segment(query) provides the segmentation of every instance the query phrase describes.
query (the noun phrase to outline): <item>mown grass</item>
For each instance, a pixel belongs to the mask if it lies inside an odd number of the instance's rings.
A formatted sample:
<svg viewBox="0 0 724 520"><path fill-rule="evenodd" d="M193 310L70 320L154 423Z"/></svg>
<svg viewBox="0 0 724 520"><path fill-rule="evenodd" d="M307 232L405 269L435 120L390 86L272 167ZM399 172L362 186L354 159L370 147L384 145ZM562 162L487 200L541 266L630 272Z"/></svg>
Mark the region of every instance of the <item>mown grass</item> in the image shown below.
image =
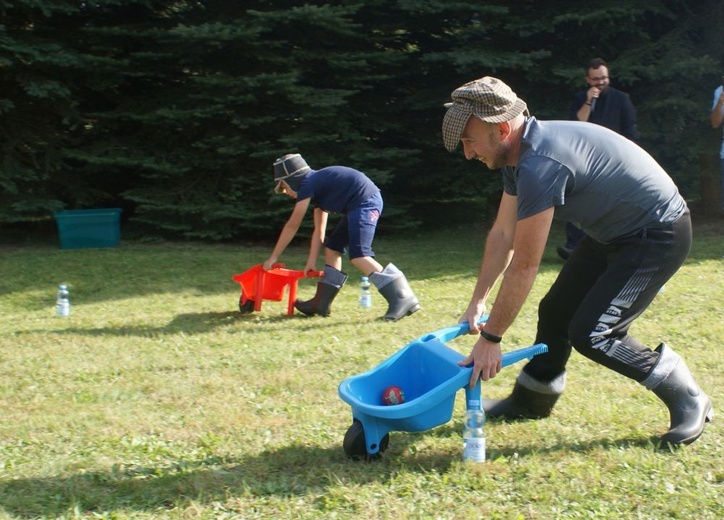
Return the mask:
<svg viewBox="0 0 724 520"><path fill-rule="evenodd" d="M268 247L122 243L117 249L61 251L52 244L1 248L0 262L0 518L477 518L522 519L577 518L713 519L723 517L724 437L716 416L699 441L675 452L654 449L654 439L668 428L668 413L653 393L574 354L570 360L568 388L551 417L541 421L487 423L489 461L473 467L461 463L463 398L457 398L452 422L421 433L392 432L389 450L375 463L355 463L345 458L341 442L351 422L351 410L337 395L337 387L344 378L366 371L421 335L455 323L467 304L479 263L483 231L466 229L450 233L375 241L379 261L395 263L407 273L424 309L394 325L375 319L386 309L379 296L371 313L357 308L358 273L353 271L329 318L285 317L285 302L264 302L262 312L242 315L237 312L239 288L230 277L267 258ZM724 280L724 238L715 224L698 226L691 258L631 331L652 347L665 340L683 355L699 382L718 405L722 391ZM534 291L503 346L509 350L531 344L535 330L536 304L561 267L553 249L561 235L552 237ZM484 385L484 393L496 397L506 396L520 367L519 363ZM63 281L71 287L72 315L66 319L54 317L55 288ZM301 268L307 255L305 245L292 248L283 260L291 267ZM462 336L449 345L467 354L474 339ZM312 295L314 281L301 281L300 297Z"/></svg>

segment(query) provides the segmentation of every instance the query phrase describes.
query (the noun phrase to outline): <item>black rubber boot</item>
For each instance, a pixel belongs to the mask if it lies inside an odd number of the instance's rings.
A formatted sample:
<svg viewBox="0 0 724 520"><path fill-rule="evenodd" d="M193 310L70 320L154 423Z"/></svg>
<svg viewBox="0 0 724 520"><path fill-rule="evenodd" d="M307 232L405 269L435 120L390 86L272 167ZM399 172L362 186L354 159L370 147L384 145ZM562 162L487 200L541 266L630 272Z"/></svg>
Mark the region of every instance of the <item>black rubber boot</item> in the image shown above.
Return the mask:
<svg viewBox="0 0 724 520"><path fill-rule="evenodd" d="M379 292L388 301L388 309L383 319L389 321L397 321L404 317L412 314L420 309L419 301L411 289L407 280L403 275L384 286Z"/></svg>
<svg viewBox="0 0 724 520"><path fill-rule="evenodd" d="M330 315L331 309L331 304L341 289L323 282L318 282L315 296L311 299L306 301L297 300L294 304L295 308L304 314L308 316L320 315L325 317Z"/></svg>
<svg viewBox="0 0 724 520"><path fill-rule="evenodd" d="M660 360L676 356L673 368L666 377L652 389L655 395L661 399L668 408L670 415L670 430L661 437L662 444L678 445L682 444L687 445L699 438L703 431L706 423L713 418L713 409L710 398L704 393L694 379L685 362L668 347L662 343L656 350L661 353Z"/></svg>
<svg viewBox="0 0 724 520"><path fill-rule="evenodd" d="M388 321L397 321L404 317L412 314L420 309L419 301L412 290L404 274L391 263L380 273L371 273L370 279L388 303L388 309L386 313L382 318Z"/></svg>
<svg viewBox="0 0 724 520"><path fill-rule="evenodd" d="M502 400L482 399L482 406L487 416L493 418L516 419L538 419L548 417L561 394L565 385L565 372L550 383L542 383L535 380L522 371L515 383L510 396Z"/></svg>
<svg viewBox="0 0 724 520"><path fill-rule="evenodd" d="M348 276L344 273L325 264L322 280L317 284L316 293L312 299L305 301L295 300L294 307L307 316L321 315L327 317L331 311L331 304L347 280Z"/></svg>

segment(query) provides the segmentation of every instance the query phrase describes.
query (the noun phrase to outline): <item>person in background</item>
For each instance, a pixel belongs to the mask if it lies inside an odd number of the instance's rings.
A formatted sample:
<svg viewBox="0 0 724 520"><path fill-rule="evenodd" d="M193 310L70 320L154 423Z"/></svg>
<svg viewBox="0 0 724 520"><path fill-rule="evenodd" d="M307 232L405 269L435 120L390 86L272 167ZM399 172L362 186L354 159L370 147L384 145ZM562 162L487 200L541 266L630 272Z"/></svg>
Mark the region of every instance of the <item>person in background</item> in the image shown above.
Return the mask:
<svg viewBox="0 0 724 520"><path fill-rule="evenodd" d="M383 206L383 200L379 189L363 172L344 166L330 166L316 171L311 169L300 154L288 154L275 160L273 167L276 193L286 195L297 200L292 213L284 227L270 256L263 264L265 271L272 268L296 234L310 204L314 207L314 226L308 259L304 270L305 274L316 269L315 265L320 251L323 245L325 262L322 279L318 282L315 296L307 301L296 301L294 307L307 316L319 315L328 316L331 311L331 304L349 277L342 270L342 256L348 248L351 263L370 279L388 303L388 309L383 318L388 321L396 321L419 310L420 305L403 272L390 262L384 269L374 258L372 243ZM343 215L330 235L326 236L328 213L338 213Z"/></svg>
<svg viewBox="0 0 724 520"><path fill-rule="evenodd" d="M650 389L669 409L670 428L661 438L662 444L688 444L698 439L713 414L711 399L702 391L681 356L664 342L652 349L628 334L632 323L647 309L664 283L680 269L691 247L692 232L689 208L671 178L648 153L632 141L598 125L569 121L540 121L528 115L527 106L502 80L485 76L455 89L443 120L443 139L446 149L452 153L461 141L466 159L480 161L500 175L504 187L497 216L489 232L475 288L461 322L469 323L470 333L479 335L468 357L458 364L472 367L470 385L496 376L501 371L501 341L517 317L534 283L554 218L579 222L587 234L563 266L538 308L536 343L546 343L548 351L533 358L520 372L510 396L501 400L483 399L483 408L489 417L541 419L548 416L565 388L567 362L573 348L587 358ZM486 323L479 325L492 290L502 275L502 280Z"/></svg>
<svg viewBox="0 0 724 520"><path fill-rule="evenodd" d="M637 119L635 108L628 94L610 86L610 78L608 66L602 58L594 58L588 62L584 79L588 85L588 89L575 93L570 106L570 120L591 122L605 127L616 132L633 141L638 140ZM579 242L585 235L575 223L567 222L565 226L566 234L566 243L556 249L562 259L566 260Z"/></svg>
<svg viewBox="0 0 724 520"><path fill-rule="evenodd" d="M722 126L722 122L724 119L724 75L722 78L722 84L715 89L712 108L710 114L710 121L713 128L718 128ZM722 142L720 150L721 170L721 209L724 210L724 133L722 133Z"/></svg>

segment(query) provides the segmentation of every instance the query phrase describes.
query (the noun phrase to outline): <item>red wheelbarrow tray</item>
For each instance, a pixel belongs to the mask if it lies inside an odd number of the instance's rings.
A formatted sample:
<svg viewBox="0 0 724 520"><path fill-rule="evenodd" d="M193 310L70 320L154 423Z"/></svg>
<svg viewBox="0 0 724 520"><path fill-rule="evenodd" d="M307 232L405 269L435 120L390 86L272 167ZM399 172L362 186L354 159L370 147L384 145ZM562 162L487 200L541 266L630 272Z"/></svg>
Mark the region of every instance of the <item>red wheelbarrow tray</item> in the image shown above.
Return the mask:
<svg viewBox="0 0 724 520"><path fill-rule="evenodd" d="M458 366L458 362L464 360L465 356L447 346L445 342L467 333L469 329L468 323L461 323L422 336L401 349L376 367L364 373L344 379L338 388L339 397L351 406L353 419L362 423L368 455L372 455L378 452L383 437L390 431L414 432L423 431L448 422L452 416L457 391L465 387L467 409L481 409L481 388L480 379L472 390L468 385L472 371L472 366ZM502 354L503 367L548 351L546 345L541 343ZM384 389L392 385L399 386L404 392L406 401L401 404L390 406L384 404L382 395ZM481 321L486 321L487 315Z"/></svg>
<svg viewBox="0 0 724 520"><path fill-rule="evenodd" d="M289 292L287 310L287 315L291 316L294 311L294 303L296 299L298 280L307 277L318 277L323 275L322 271L310 271L307 276L303 271L286 269L283 263L276 263L269 271L264 271L262 264L258 264L240 274L235 275L231 278L240 284L241 288L240 306L249 301L254 301L254 311L261 311L262 300L277 301L282 301L287 287L289 287Z"/></svg>

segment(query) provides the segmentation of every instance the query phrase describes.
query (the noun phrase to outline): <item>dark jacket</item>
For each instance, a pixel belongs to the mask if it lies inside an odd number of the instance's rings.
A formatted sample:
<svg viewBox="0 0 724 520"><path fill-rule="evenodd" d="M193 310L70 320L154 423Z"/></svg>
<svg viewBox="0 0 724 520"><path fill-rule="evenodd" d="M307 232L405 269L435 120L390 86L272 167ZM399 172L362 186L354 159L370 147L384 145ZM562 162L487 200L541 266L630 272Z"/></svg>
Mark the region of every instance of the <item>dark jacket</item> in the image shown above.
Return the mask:
<svg viewBox="0 0 724 520"><path fill-rule="evenodd" d="M601 94L592 108L592 112L589 118L589 122L601 125L614 131L633 141L638 139L636 111L628 94L608 86ZM575 93L570 109L570 120L578 120L576 113L586 101L586 90Z"/></svg>

